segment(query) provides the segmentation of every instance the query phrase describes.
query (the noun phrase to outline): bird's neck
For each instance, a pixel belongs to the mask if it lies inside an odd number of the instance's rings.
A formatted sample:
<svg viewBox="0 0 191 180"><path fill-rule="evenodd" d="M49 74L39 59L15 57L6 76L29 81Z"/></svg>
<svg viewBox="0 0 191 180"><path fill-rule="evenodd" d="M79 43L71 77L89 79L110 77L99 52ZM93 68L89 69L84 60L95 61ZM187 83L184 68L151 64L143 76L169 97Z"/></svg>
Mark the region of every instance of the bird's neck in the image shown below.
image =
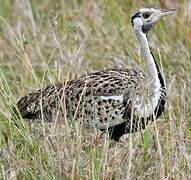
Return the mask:
<svg viewBox="0 0 191 180"><path fill-rule="evenodd" d="M166 96L164 82L157 65L150 51L146 35L142 32L137 30L138 31L135 30L138 40L140 44L141 49L141 53L145 61L147 67L148 83L148 88L152 91L148 91L151 93L149 99L148 103L144 104L143 107L138 105L137 107L140 117L150 117L148 116L154 113L158 117L164 109L164 107L165 101L163 97L161 100L162 95L162 91L164 91L164 96ZM157 110L160 109L160 111ZM158 105L158 109L157 107Z"/></svg>
<svg viewBox="0 0 191 180"><path fill-rule="evenodd" d="M135 31L136 35L140 45L141 49L141 54L144 59L145 62L147 67L148 72L148 76L153 80L159 79L158 78L158 71L156 66L155 61L150 51L150 49L147 38L146 34L141 31Z"/></svg>

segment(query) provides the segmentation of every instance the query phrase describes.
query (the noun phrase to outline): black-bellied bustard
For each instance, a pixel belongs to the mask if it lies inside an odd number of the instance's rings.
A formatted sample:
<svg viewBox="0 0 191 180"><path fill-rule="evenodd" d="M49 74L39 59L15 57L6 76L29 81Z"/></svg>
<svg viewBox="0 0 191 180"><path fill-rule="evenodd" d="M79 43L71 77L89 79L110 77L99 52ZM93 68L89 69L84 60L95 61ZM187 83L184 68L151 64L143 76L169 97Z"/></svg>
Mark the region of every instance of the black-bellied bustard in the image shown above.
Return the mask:
<svg viewBox="0 0 191 180"><path fill-rule="evenodd" d="M147 33L161 18L167 15L172 14L177 10L173 9L161 10L151 7L147 8L140 8L132 17L132 25L141 48L141 53L146 65L146 72L140 70L136 68L132 69L108 69L86 75L68 82L59 83L55 85L51 85L46 88L37 90L21 98L17 104L18 110L23 118L32 119L44 119L48 121L52 121L56 118L60 120L66 118L78 120L81 116L83 119L83 124L85 127L96 128L103 130L108 130L109 134L111 138L118 141L123 134L136 131L141 128L145 128L148 120L159 117L164 110L166 94L165 85L157 64L153 56L150 51L149 45L147 39ZM66 108L62 108L64 104Z"/></svg>

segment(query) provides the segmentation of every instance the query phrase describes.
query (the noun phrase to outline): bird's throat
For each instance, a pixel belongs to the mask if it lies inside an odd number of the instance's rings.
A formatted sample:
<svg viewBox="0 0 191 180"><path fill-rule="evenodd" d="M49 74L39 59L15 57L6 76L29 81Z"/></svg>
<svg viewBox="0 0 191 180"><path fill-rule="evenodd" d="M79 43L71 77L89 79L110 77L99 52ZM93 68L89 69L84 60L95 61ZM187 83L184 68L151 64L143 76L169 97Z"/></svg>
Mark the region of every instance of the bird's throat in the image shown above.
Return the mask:
<svg viewBox="0 0 191 180"><path fill-rule="evenodd" d="M155 81L156 80L158 79L158 71L156 66L155 61L150 51L150 49L147 38L146 34L140 31L135 31L136 33L137 38L139 42L141 50L141 54L146 64L147 69L148 77Z"/></svg>

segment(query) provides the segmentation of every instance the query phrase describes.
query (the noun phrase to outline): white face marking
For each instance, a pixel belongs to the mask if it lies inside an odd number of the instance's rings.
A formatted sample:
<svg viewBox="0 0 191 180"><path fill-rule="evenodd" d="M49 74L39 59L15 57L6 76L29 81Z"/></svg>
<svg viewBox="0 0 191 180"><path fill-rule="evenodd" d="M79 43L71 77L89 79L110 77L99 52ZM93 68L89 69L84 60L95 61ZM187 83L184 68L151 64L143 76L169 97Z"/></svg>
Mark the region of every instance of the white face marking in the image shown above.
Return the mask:
<svg viewBox="0 0 191 180"><path fill-rule="evenodd" d="M142 26L143 26L143 22L141 18L136 18L133 20L134 24L134 29L137 30L141 30Z"/></svg>
<svg viewBox="0 0 191 180"><path fill-rule="evenodd" d="M105 100L110 100L108 99L117 100L115 101L120 100L118 101L123 102L123 95L118 95L120 96L100 96L100 99Z"/></svg>
<svg viewBox="0 0 191 180"><path fill-rule="evenodd" d="M160 16L161 10L156 9L152 8L143 8L138 11L139 13L139 17L135 18L133 21L133 25L135 30L141 30L141 27L144 25L155 23L159 21L160 20ZM149 15L148 17L144 17L144 13L148 13Z"/></svg>
<svg viewBox="0 0 191 180"><path fill-rule="evenodd" d="M160 10L152 8L141 8L140 11L141 13L148 12L153 13L151 12L156 12L160 11Z"/></svg>

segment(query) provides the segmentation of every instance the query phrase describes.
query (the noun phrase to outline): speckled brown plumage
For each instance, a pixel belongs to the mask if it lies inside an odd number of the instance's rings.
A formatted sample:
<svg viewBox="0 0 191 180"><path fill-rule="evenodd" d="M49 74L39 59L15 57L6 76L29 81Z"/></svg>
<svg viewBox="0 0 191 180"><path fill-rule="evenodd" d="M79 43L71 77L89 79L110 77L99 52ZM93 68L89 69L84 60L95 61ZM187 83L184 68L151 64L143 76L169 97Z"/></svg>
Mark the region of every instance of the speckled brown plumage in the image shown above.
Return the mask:
<svg viewBox="0 0 191 180"><path fill-rule="evenodd" d="M56 119L63 120L67 117L71 120L76 120L83 119L84 126L89 127L95 127L102 130L109 129L111 136L116 133L112 127L116 127L122 124L124 125L123 132L118 132L120 136L126 132L130 131L130 122L132 111L132 105L135 95L141 95L141 91L145 91L147 81L143 72L137 69L109 69L97 72L96 72L68 82L59 83L33 92L21 98L17 105L22 117L29 119L43 119L47 121L52 121ZM106 98L111 96L122 97L121 99ZM111 137L117 140L120 137ZM139 118L134 118L137 122ZM135 120L134 121L135 126Z"/></svg>

